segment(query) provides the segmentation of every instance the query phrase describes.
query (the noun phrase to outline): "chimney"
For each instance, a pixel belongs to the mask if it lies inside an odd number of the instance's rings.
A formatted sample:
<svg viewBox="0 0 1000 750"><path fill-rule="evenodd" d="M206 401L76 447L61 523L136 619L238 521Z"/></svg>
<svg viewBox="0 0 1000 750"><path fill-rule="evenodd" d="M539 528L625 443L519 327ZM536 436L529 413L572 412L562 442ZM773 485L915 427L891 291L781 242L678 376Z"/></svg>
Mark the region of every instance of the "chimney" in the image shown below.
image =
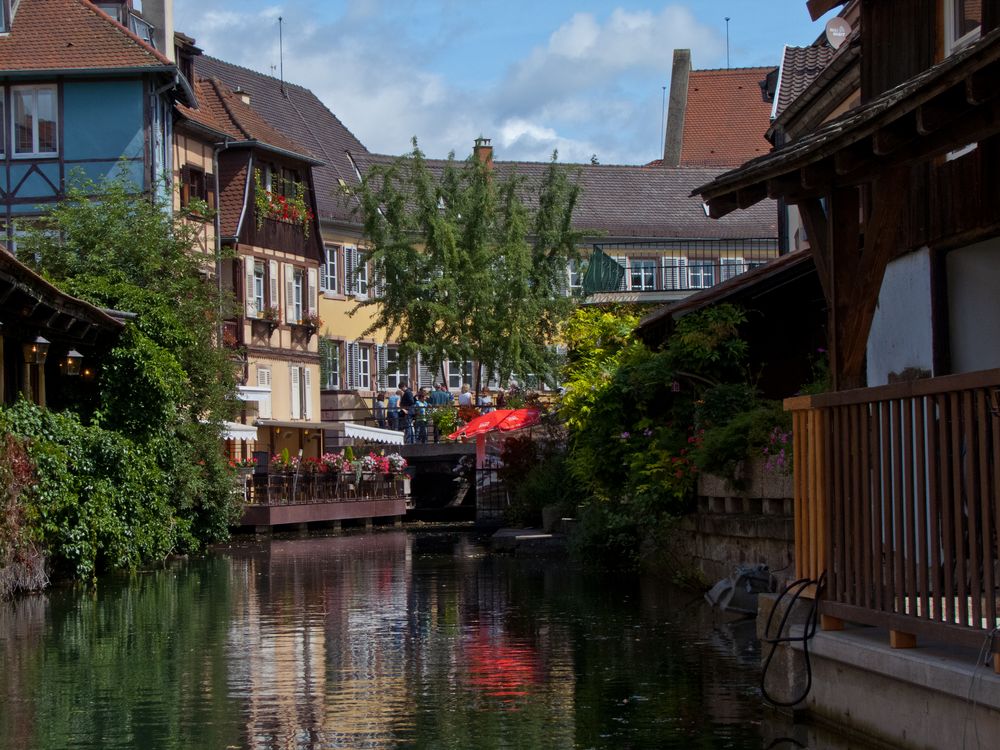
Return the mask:
<svg viewBox="0 0 1000 750"><path fill-rule="evenodd" d="M250 93L241 87L237 86L233 89L233 93L237 95L241 100L245 104L249 106L251 102L251 97Z"/></svg>
<svg viewBox="0 0 1000 750"><path fill-rule="evenodd" d="M493 164L493 148L491 144L491 139L480 136L475 140L473 154L476 159L486 164L487 168L492 168Z"/></svg>
<svg viewBox="0 0 1000 750"><path fill-rule="evenodd" d="M684 124L691 67L691 54L689 49L674 49L673 63L663 156L664 166L670 167L679 165L681 156Z"/></svg>
<svg viewBox="0 0 1000 750"><path fill-rule="evenodd" d="M176 62L174 36L173 0L142 0L142 15L145 20L154 27L153 38L156 49L173 62Z"/></svg>

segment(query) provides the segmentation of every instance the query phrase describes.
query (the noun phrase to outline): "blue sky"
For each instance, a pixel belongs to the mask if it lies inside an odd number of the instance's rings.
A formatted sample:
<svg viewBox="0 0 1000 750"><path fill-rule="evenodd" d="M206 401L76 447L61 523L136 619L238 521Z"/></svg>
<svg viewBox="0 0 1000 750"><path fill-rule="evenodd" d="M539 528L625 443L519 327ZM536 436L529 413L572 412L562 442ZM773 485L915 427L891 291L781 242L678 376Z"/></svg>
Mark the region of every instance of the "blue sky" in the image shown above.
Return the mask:
<svg viewBox="0 0 1000 750"><path fill-rule="evenodd" d="M823 30L823 20L811 23L803 0L690 0L686 2L559 0L344 0L268 2L263 0L175 0L175 27L195 37L208 54L270 74L278 62L277 16L284 18L284 67L286 80L310 87L373 152L405 153L414 134L430 156L445 156L451 149L464 156L478 134L493 138L498 158L544 160L557 148L563 161L585 161L595 154L602 163L643 163L659 156L662 86L668 85L673 48L690 47L695 68L726 67L726 16L730 17L730 58L733 66L777 65L784 44L810 44Z"/></svg>

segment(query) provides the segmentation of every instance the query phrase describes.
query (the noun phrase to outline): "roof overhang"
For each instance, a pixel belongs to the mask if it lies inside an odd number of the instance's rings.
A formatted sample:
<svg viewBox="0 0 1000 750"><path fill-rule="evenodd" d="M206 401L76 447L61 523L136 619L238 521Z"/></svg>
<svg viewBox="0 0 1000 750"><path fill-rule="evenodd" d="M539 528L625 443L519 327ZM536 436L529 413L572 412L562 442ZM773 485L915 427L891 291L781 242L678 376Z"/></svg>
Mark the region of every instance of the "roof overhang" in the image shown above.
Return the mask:
<svg viewBox="0 0 1000 750"><path fill-rule="evenodd" d="M314 166L323 166L325 163L313 157L274 146L265 142L253 139L247 140L234 141L229 144L229 148L249 148L258 149L301 161Z"/></svg>
<svg viewBox="0 0 1000 750"><path fill-rule="evenodd" d="M813 21L817 20L823 15L831 10L844 4L847 0L807 0L807 8Z"/></svg>
<svg viewBox="0 0 1000 750"><path fill-rule="evenodd" d="M769 198L782 198L790 203L823 196L832 188L862 184L884 170L924 161L1000 132L1000 88L994 84L1000 77L1000 29L996 29L965 49L810 134L723 175L692 192L705 200L709 215L716 219Z"/></svg>

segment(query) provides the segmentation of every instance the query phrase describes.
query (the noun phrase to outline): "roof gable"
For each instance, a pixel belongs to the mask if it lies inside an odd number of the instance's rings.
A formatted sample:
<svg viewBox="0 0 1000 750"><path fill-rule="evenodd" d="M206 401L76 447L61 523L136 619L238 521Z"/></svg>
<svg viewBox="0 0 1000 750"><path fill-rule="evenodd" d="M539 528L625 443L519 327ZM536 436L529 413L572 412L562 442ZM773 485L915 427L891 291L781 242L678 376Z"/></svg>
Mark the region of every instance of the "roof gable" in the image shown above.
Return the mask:
<svg viewBox="0 0 1000 750"><path fill-rule="evenodd" d="M0 68L4 71L84 71L151 68L156 69L174 66L169 60L130 31L86 0L21 0L8 35L0 36Z"/></svg>
<svg viewBox="0 0 1000 750"><path fill-rule="evenodd" d="M760 81L773 71L773 67L696 70L690 72L684 124L680 164L691 166L737 166L750 159L768 153L772 147L765 137L770 124L772 106L762 95Z"/></svg>

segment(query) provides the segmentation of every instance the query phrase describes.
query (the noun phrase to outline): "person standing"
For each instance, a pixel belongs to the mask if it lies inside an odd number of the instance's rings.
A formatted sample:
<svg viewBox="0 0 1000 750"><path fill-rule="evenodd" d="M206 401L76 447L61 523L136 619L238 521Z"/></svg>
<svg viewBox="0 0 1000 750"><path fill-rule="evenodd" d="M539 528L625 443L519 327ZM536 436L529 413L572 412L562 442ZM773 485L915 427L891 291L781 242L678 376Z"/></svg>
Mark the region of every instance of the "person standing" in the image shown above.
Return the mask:
<svg viewBox="0 0 1000 750"><path fill-rule="evenodd" d="M393 430L400 430L399 420L400 412L400 399L402 395L402 391L398 389L394 393L389 396L387 402L387 412L389 428Z"/></svg>
<svg viewBox="0 0 1000 750"><path fill-rule="evenodd" d="M414 438L414 442L424 444L427 442L427 414L428 404L425 391L421 389L416 397L413 408Z"/></svg>
<svg viewBox="0 0 1000 750"><path fill-rule="evenodd" d="M408 381L403 381L401 384L403 391L400 401L400 417L403 423L404 437L404 443L413 443L413 411L416 400Z"/></svg>
<svg viewBox="0 0 1000 750"><path fill-rule="evenodd" d="M373 411L376 423L378 427L384 429L386 426L386 408L385 399L386 397L384 392L379 392L376 396L373 405Z"/></svg>

